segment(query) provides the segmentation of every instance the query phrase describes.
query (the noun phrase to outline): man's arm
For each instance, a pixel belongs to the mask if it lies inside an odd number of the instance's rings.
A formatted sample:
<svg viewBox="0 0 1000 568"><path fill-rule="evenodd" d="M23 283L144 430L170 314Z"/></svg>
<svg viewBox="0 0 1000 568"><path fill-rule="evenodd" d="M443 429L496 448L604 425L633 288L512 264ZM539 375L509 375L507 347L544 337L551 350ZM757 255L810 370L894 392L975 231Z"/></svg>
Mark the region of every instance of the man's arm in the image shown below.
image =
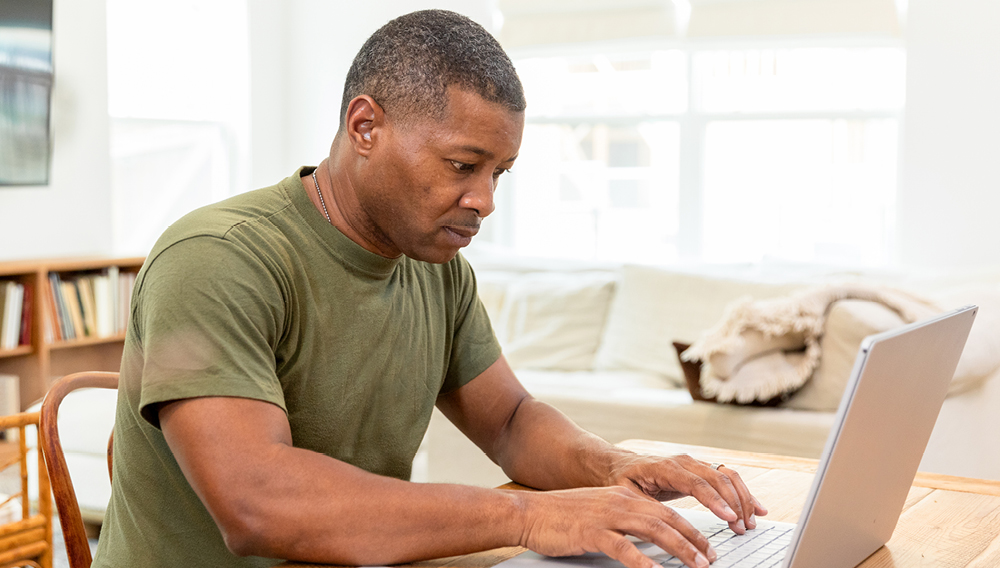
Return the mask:
<svg viewBox="0 0 1000 568"><path fill-rule="evenodd" d="M439 398L438 407L461 430L501 467L510 478L522 484L541 489L622 486L660 501L691 494L721 518L730 522L731 529L739 533L756 526L756 515L766 513L734 470L726 468L716 472L707 464L686 456L667 458L641 456L616 447L581 429L556 409L531 397L515 377L502 356L494 365L470 383Z"/></svg>
<svg viewBox="0 0 1000 568"><path fill-rule="evenodd" d="M562 555L601 550L632 568L651 568L651 562L622 535L635 535L676 553L691 566L707 567L708 542L668 508L625 489L593 489L544 493L514 492L445 484L417 484L375 475L321 454L293 447L289 425L282 409L269 403L243 398L209 397L182 400L166 404L158 411L164 435L184 474L222 532L228 547L237 554L351 565L391 564L512 545L525 545L539 552Z"/></svg>

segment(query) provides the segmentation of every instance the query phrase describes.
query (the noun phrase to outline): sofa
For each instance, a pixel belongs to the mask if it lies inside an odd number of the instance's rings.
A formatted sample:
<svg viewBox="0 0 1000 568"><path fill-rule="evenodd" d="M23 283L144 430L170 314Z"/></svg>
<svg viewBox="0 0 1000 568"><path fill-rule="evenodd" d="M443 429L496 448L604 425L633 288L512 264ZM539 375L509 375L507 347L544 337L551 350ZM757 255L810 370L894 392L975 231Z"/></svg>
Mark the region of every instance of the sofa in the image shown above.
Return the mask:
<svg viewBox="0 0 1000 568"><path fill-rule="evenodd" d="M531 394L561 410L579 425L613 443L628 439L641 438L814 458L821 456L846 379L863 336L901 324L894 314L880 306L848 299L834 304L828 314L820 366L805 386L776 406L750 406L693 400L672 342L692 343L720 320L729 305L742 298L779 298L807 288L838 282L875 282L921 293L945 308L976 302L982 308L973 330L979 341L966 347L1000 356L1000 336L981 332L1000 325L1000 273L899 275L888 272L858 273L831 268L767 262L750 265L696 266L666 268L574 262L530 261L470 253L468 257L476 270L479 294L507 358ZM1000 380L994 367L970 370L953 383L921 465L924 471L1000 480ZM59 419L67 459L85 518L99 523L110 494L104 451L114 418L115 393L98 389L70 394L64 402ZM507 481L505 474L436 410L413 467L413 480L495 486Z"/></svg>
<svg viewBox="0 0 1000 568"><path fill-rule="evenodd" d="M529 262L469 254L477 273L479 292L507 358L524 386L537 398L555 406L582 427L611 442L640 438L813 458L820 457L862 338L904 324L895 313L882 305L856 300L836 301L828 310L819 366L803 387L773 407L694 401L672 343L693 343L720 321L729 306L738 300L776 298L833 284L860 283L910 291L948 309L975 302L981 311L920 467L929 472L1000 480L1000 373L993 362L1000 363L1000 274L987 271L939 274L848 271L832 267L798 265L769 261L751 265L695 266L665 268L547 261ZM507 480L504 473L436 411L414 469L414 480L495 486ZM966 364L966 355L974 351L981 356Z"/></svg>

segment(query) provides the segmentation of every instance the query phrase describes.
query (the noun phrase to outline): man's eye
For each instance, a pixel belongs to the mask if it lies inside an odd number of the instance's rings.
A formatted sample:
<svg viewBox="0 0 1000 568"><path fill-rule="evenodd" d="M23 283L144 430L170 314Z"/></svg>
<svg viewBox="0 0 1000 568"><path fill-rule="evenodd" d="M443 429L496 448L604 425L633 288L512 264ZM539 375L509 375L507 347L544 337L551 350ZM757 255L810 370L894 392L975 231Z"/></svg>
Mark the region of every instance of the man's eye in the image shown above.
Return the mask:
<svg viewBox="0 0 1000 568"><path fill-rule="evenodd" d="M510 172L510 168L498 168L493 172L493 177L497 178L504 173Z"/></svg>
<svg viewBox="0 0 1000 568"><path fill-rule="evenodd" d="M454 160L450 160L451 163L456 170L464 172L469 172L474 170L474 165L472 164L465 163Z"/></svg>

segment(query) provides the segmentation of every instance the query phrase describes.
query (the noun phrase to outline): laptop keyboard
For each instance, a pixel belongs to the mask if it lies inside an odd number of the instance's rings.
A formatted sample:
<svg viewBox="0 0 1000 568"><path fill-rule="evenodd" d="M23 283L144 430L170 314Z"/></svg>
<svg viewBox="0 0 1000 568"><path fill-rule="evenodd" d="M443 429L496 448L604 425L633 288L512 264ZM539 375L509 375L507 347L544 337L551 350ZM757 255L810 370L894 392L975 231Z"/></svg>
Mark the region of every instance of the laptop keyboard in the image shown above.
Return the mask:
<svg viewBox="0 0 1000 568"><path fill-rule="evenodd" d="M742 568L767 568L780 566L785 556L785 552L791 540L794 526L768 526L748 531L743 535L737 535L731 531L725 522L720 521L707 526L698 527L706 536L718 555L718 559L711 566L715 568L737 567ZM686 566L678 559L672 556L659 564L667 568L681 567Z"/></svg>

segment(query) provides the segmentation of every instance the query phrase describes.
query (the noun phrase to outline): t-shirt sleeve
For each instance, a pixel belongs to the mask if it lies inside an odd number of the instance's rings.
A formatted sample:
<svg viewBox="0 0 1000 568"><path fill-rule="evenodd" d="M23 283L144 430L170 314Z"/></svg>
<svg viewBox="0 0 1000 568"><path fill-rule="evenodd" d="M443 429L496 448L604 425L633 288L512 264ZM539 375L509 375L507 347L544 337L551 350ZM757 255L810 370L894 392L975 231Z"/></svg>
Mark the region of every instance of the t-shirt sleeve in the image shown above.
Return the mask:
<svg viewBox="0 0 1000 568"><path fill-rule="evenodd" d="M256 399L272 403L287 411L276 369L274 352L281 333L284 311L281 288L263 263L243 245L212 236L201 236L179 241L157 255L146 269L136 296L132 325L142 351L141 391L139 406L141 415L155 427L159 427L158 404L168 401L193 397L224 396Z"/></svg>
<svg viewBox="0 0 1000 568"><path fill-rule="evenodd" d="M474 272L464 257L458 254L453 261L454 289L456 301L456 312L455 328L448 370L441 393L450 392L466 384L478 376L498 360L501 354L501 347L495 335L488 315L478 295Z"/></svg>

